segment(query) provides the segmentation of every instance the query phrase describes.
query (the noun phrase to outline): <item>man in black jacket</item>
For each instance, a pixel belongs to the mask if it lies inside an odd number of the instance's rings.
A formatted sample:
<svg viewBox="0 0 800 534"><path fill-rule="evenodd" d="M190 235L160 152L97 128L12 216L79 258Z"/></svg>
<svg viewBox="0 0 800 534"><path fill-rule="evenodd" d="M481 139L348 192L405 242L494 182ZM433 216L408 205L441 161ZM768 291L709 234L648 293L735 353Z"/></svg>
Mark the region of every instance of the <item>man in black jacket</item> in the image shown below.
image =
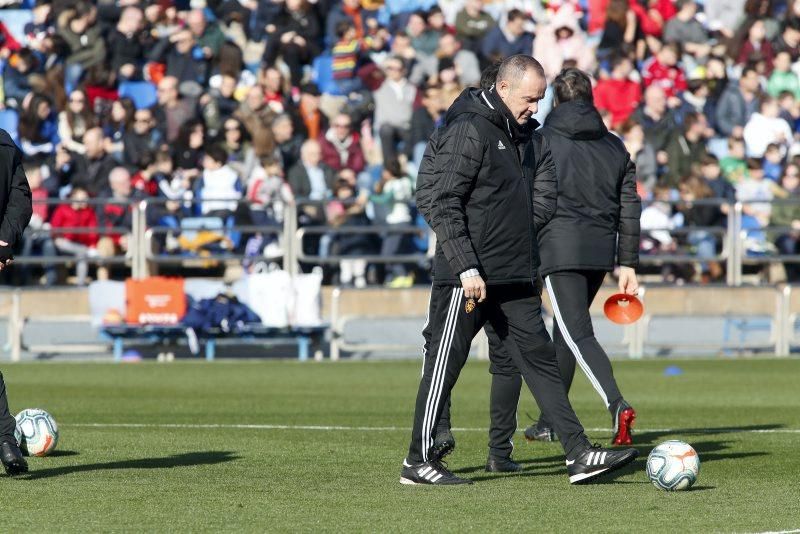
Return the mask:
<svg viewBox="0 0 800 534"><path fill-rule="evenodd" d="M518 472L523 467L512 460L513 436L517 429L517 410L522 382L519 370L514 364L491 325L488 321L484 327L491 355L490 372L492 379L490 391L490 409L489 452L485 469L489 472ZM417 179L416 202L418 210L428 224L432 227L432 199L437 177L434 173L435 150L438 146L440 129L436 129L430 136L420 163ZM452 452L456 444L451 431L450 397L443 399L444 407L435 432L432 457L440 459ZM534 197L552 197L552 183L549 173L543 173L533 178ZM490 92L495 84L500 62L496 62L482 71L480 87ZM432 325L428 321L423 330L423 354L427 354L431 341ZM533 139L540 146L543 138L534 132ZM529 128L535 130L539 124L531 118ZM540 147L535 149L534 153L542 152ZM547 214L533 213L537 216Z"/></svg>
<svg viewBox="0 0 800 534"><path fill-rule="evenodd" d="M533 125L530 120L546 88L542 66L530 56L518 55L506 59L501 65L494 90L466 89L446 114L446 128L439 134L433 172L438 176L433 190L431 222L438 241L434 264L434 283L429 310L431 339L418 392L412 437L401 475L400 483L445 485L471 483L452 474L432 453L434 432L444 404L467 358L472 337L489 321L543 410L552 416L564 449L571 483L586 483L635 459L637 450L612 451L591 446L568 400L558 370L554 348L542 321L539 297L534 284L539 260L535 234L537 227L546 222L553 210L554 170L545 140L530 143ZM540 194L546 181L550 181L549 194L536 195L533 188L534 176L539 176Z"/></svg>
<svg viewBox="0 0 800 534"><path fill-rule="evenodd" d="M633 296L639 290L635 270L638 264L641 203L636 191L635 166L622 142L607 130L593 104L592 87L589 77L577 68L562 70L553 83L555 106L547 118L541 133L548 140L557 171L558 191L557 209L552 219L538 234L541 261L540 272L546 283L556 320L553 334L559 366L565 386L569 390L577 361L612 414L613 444L631 444L630 427L635 417L634 409L625 402L616 383L608 357L594 336L589 308L607 273L619 265L619 291ZM551 440L554 417L544 409L538 424L526 430L528 439Z"/></svg>
<svg viewBox="0 0 800 534"><path fill-rule="evenodd" d="M22 165L21 153L5 130L0 129L0 271L9 266L13 260L12 248L20 241L32 215L31 192ZM27 472L28 466L20 450L14 435L16 424L14 417L9 413L6 391L2 373L0 373L0 460L9 476Z"/></svg>

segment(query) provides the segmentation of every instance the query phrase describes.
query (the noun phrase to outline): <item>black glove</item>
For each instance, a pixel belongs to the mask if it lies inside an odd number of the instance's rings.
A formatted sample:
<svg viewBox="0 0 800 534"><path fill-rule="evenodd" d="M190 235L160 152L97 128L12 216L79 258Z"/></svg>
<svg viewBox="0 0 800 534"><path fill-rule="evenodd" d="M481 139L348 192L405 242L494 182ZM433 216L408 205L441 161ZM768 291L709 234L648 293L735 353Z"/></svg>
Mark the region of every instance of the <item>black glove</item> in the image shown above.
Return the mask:
<svg viewBox="0 0 800 534"><path fill-rule="evenodd" d="M4 264L8 261L13 259L13 252L11 246L0 246L0 263Z"/></svg>

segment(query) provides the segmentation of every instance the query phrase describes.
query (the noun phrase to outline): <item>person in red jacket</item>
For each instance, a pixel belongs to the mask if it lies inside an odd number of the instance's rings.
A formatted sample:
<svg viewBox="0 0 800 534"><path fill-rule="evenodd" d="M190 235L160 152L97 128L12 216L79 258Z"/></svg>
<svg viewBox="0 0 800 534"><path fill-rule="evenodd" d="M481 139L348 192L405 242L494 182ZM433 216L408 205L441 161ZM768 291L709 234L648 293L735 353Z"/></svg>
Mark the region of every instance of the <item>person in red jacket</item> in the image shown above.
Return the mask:
<svg viewBox="0 0 800 534"><path fill-rule="evenodd" d="M684 72L678 64L680 54L678 46L672 42L662 46L656 55L646 61L642 70L643 81L645 88L655 84L662 88L673 107L680 104L678 97L680 93L687 89L687 83Z"/></svg>
<svg viewBox="0 0 800 534"><path fill-rule="evenodd" d="M642 99L642 92L641 85L629 78L634 66L628 57L621 56L612 61L610 77L598 80L594 90L594 100L596 107L600 110L606 110L611 113L612 120L611 122L612 128L616 128L626 121L639 105Z"/></svg>
<svg viewBox="0 0 800 534"><path fill-rule="evenodd" d="M359 134L353 131L351 118L348 114L341 113L332 120L331 127L318 139L321 149L322 161L336 172L346 169L350 169L357 174L363 171L366 165L365 157L360 144Z"/></svg>
<svg viewBox="0 0 800 534"><path fill-rule="evenodd" d="M97 232L98 224L95 212L87 203L89 196L87 190L80 188L74 188L70 194L70 204L59 205L54 212L51 221L51 226L56 248L60 253L77 257L76 275L78 285L85 285L88 273L88 258L97 256L96 246L98 241L98 236Z"/></svg>

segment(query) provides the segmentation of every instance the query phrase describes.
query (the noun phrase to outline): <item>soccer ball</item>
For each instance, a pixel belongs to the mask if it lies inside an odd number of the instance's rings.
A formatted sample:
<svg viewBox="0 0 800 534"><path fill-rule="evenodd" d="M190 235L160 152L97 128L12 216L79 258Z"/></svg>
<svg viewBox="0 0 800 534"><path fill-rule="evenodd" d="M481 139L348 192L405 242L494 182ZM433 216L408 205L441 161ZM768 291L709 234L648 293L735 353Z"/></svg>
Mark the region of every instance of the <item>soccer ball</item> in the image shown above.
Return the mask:
<svg viewBox="0 0 800 534"><path fill-rule="evenodd" d="M40 409L25 409L15 416L16 422L15 436L24 455L32 456L45 456L54 450L57 444L59 435L57 423L49 413Z"/></svg>
<svg viewBox="0 0 800 534"><path fill-rule="evenodd" d="M671 440L660 444L652 450L647 459L646 472L649 478L657 488L668 491L686 490L694 484L698 477L700 464L699 457L693 447L686 443L678 440Z"/></svg>

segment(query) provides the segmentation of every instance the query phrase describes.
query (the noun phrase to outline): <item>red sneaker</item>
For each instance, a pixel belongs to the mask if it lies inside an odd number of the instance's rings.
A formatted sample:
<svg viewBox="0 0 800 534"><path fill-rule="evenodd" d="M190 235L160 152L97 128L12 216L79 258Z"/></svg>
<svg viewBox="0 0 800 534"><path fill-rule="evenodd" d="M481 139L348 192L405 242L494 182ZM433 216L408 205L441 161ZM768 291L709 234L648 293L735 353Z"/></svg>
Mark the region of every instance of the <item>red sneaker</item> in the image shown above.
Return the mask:
<svg viewBox="0 0 800 534"><path fill-rule="evenodd" d="M635 409L622 399L618 404L612 418L613 434L612 445L630 445L632 442L632 429L636 416Z"/></svg>

